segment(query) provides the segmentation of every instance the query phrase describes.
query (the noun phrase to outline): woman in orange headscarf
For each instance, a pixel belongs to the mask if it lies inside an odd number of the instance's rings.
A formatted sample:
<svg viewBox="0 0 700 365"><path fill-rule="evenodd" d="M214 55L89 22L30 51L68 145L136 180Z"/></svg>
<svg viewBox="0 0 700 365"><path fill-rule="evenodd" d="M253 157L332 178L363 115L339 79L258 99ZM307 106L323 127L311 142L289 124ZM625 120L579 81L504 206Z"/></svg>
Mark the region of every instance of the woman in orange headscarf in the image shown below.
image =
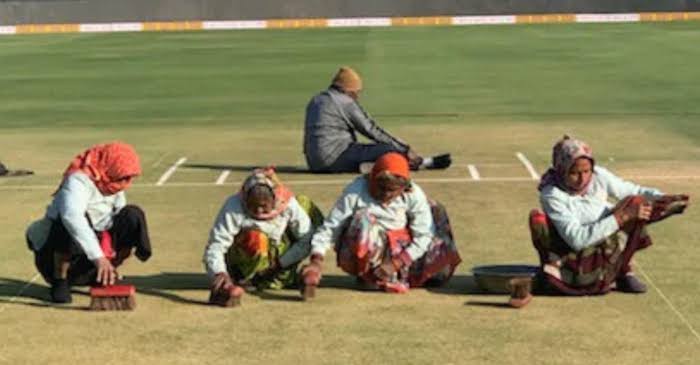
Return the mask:
<svg viewBox="0 0 700 365"><path fill-rule="evenodd" d="M304 285L314 287L319 283L323 258L328 248L334 243L339 266L345 271L356 276L361 283L390 292L404 293L411 287L417 287L428 283L440 285L448 280L461 260L454 242L445 209L439 204L428 199L421 188L410 180L409 162L402 154L392 152L383 155L377 160L369 174L358 177L347 186L324 222L312 239L311 262L304 270Z"/></svg>
<svg viewBox="0 0 700 365"><path fill-rule="evenodd" d="M27 231L27 241L30 249L34 251L36 266L47 282L51 284L51 298L56 303L71 303L70 285L112 285L118 276L116 269L135 249L135 255L144 262L152 255L144 212L137 206L126 204L125 190L129 188L134 178L141 174L139 158L132 146L121 142L115 142L94 146L75 157L63 174L63 178L44 217L30 225Z"/></svg>

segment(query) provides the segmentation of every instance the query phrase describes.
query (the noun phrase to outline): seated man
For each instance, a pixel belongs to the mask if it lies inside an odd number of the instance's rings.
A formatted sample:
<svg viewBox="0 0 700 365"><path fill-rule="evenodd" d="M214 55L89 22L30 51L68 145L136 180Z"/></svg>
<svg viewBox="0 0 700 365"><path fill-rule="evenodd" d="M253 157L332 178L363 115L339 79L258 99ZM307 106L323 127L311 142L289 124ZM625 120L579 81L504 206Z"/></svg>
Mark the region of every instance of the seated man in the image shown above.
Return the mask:
<svg viewBox="0 0 700 365"><path fill-rule="evenodd" d="M210 233L209 240L204 253L204 263L212 283L210 303L225 306L237 305L244 291L240 286L248 284L256 285L259 289L268 288L280 288L294 286L298 283L296 268L298 262L308 255L309 243L313 233L314 223L318 224L322 222L323 216L316 206L305 196L295 196L280 182L272 168L255 170L244 182L240 192L229 197L219 212Z"/></svg>
<svg viewBox="0 0 700 365"><path fill-rule="evenodd" d="M315 287L320 281L322 260L327 250L334 243L339 267L357 278L361 283L390 292L403 293L411 287L418 287L428 283L438 286L448 281L461 260L454 242L447 215L443 207L437 203L429 201L421 188L410 180L408 161L399 153L391 152L382 156L376 161L370 174L358 177L348 185L325 220L312 239L311 262L303 271L305 285Z"/></svg>
<svg viewBox="0 0 700 365"><path fill-rule="evenodd" d="M70 285L113 285L118 276L116 269L131 253L133 248L139 260L145 261L152 255L144 212L136 205L126 205L125 190L130 186L134 178L141 173L139 159L133 148L127 144L117 142L94 146L76 157L64 173L62 181L44 217L29 226L26 235L29 248L34 252L37 269L51 286L51 300L57 303L68 303L72 301Z"/></svg>
<svg viewBox="0 0 700 365"><path fill-rule="evenodd" d="M541 204L544 212L532 211L530 218L533 242L540 256L543 283L546 289L558 293L572 295L605 294L615 286L620 292L641 293L646 292L646 286L633 274L631 260L636 251L651 246L651 240L644 228L646 224L663 219L673 214L682 213L688 202L687 195L665 195L657 189L644 187L622 180L603 167L596 165L590 147L583 142L566 136L553 147L552 166L543 176L539 186ZM619 200L616 206L608 201L609 197Z"/></svg>
<svg viewBox="0 0 700 365"><path fill-rule="evenodd" d="M306 108L304 139L304 152L310 171L324 173L358 172L361 163L373 162L380 156L388 152L399 152L408 158L411 169L416 170L421 167L432 168L446 168L452 163L448 154L424 159L416 154L409 145L380 128L367 114L357 102L362 88L362 79L352 68L342 66L333 79L330 87L312 98ZM366 144L358 143L356 133L360 133L376 143Z"/></svg>

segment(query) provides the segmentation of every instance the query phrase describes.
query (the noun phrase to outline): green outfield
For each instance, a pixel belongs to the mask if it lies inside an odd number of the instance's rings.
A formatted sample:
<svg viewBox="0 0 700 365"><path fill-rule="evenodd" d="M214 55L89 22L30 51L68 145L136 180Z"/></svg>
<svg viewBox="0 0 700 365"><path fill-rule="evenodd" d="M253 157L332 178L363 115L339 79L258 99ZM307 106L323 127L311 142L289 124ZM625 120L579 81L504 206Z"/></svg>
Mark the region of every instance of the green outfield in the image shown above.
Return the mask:
<svg viewBox="0 0 700 365"><path fill-rule="evenodd" d="M644 295L619 294L584 298L537 297L523 311L504 308L506 296L478 294L470 272L472 265L537 262L525 220L530 209L537 206L536 181L516 154L521 153L539 174L548 167L552 142L568 132L591 143L599 163L644 185L700 197L700 67L700 22L660 24L497 26L115 34L86 34L0 37L0 160L11 168L33 169L33 177L0 178L0 329L0 363L58 363L66 361L118 364L191 363L380 364L695 364L700 353L700 300L696 270L700 257L697 209L649 228L656 244L637 256L641 276L651 289ZM206 307L208 292L201 257L211 223L225 197L237 191L248 166L271 164L295 168L305 165L301 151L304 107L312 94L326 87L338 65L354 65L366 79L361 104L387 129L425 154L451 151L455 163L449 170L416 172L415 180L448 210L463 261L449 287L392 295L356 290L353 279L339 272L330 253L323 282L316 301L304 304L293 290L248 293L239 309ZM130 260L121 271L138 289L136 311L125 313L95 313L84 310L90 299L80 287L71 306L50 306L46 286L37 275L22 235L27 224L42 215L66 165L74 155L93 144L117 139L132 143L141 155L144 174L127 193L130 201L146 209L155 255L146 265ZM311 195L326 213L352 175L315 175L283 171L280 175L295 192ZM187 160L170 175L164 173L183 157Z"/></svg>

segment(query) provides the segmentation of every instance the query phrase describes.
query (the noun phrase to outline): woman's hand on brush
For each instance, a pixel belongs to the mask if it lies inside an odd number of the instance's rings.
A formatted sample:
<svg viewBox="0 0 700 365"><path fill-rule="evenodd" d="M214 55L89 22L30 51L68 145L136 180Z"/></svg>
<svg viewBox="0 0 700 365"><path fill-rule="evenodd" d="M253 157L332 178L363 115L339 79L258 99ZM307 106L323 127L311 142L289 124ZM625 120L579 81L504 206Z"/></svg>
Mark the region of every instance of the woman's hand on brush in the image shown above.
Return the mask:
<svg viewBox="0 0 700 365"><path fill-rule="evenodd" d="M97 282L104 286L110 285L114 284L116 280L118 275L114 267L111 263L110 260L103 256L93 261L93 262L97 268Z"/></svg>
<svg viewBox="0 0 700 365"><path fill-rule="evenodd" d="M213 280L212 285L212 290L214 291L218 291L233 286L233 283L231 278L228 273L224 272L221 272L216 274Z"/></svg>

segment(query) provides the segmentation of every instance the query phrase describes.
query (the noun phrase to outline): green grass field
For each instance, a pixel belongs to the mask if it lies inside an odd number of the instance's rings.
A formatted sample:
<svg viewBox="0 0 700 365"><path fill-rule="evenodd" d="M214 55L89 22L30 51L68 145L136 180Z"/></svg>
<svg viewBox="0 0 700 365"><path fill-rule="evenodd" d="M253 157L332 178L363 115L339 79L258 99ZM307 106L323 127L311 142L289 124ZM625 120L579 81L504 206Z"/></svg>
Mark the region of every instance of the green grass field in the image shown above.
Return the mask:
<svg viewBox="0 0 700 365"><path fill-rule="evenodd" d="M536 263L526 224L527 211L537 206L536 184L515 154L524 153L540 174L548 167L551 143L567 132L591 142L599 163L642 184L700 197L700 69L695 65L700 57L700 22L662 24L507 26L125 34L89 34L0 37L0 160L10 167L35 170L34 176L0 179L0 329L0 363L58 363L65 361L118 364L191 363L382 364L696 364L700 342L700 301L696 270L700 257L697 209L650 228L656 245L637 256L641 278L651 286L647 295L613 294L586 298L537 297L523 311L503 308L506 296L477 294L470 270L474 264ZM354 281L329 264L316 302L303 303L294 290L247 294L241 307L230 310L204 306L208 293L201 257L211 223L224 198L238 190L246 165L304 166L301 150L304 105L314 93L326 87L338 65L354 65L366 79L362 105L386 128L426 154L451 151L456 165L445 171L418 172L414 177L430 196L446 204L464 262L448 287L429 291L421 289L399 296L355 290ZM141 155L144 173L127 195L146 210L155 253L149 263L128 262L121 271L139 289L137 310L127 313L94 313L83 310L90 300L79 287L71 307L49 306L47 288L37 274L22 235L28 223L42 215L69 159L92 144L117 139L134 144ZM352 175L321 176L281 173L295 192L311 195L326 212ZM161 186L155 185L164 172L182 156L190 164L209 165L213 168L180 168ZM223 185L215 185L225 167L234 170ZM475 182L466 168L472 163L483 179Z"/></svg>

